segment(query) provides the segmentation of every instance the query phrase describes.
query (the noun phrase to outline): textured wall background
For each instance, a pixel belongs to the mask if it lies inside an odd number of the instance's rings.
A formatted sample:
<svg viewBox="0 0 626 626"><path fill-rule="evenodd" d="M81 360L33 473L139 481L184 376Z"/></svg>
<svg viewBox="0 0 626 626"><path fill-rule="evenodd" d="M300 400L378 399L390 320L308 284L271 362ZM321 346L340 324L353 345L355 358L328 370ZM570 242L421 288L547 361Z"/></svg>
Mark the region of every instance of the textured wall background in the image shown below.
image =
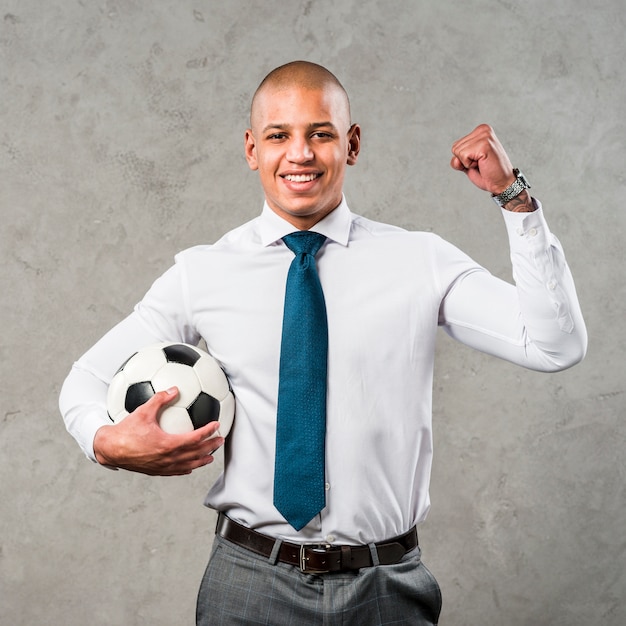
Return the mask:
<svg viewBox="0 0 626 626"><path fill-rule="evenodd" d="M510 273L504 229L491 201L448 167L450 144L485 120L493 125L515 164L526 172L569 256L590 332L589 356L580 366L555 376L526 372L441 339L435 391L435 459L431 515L420 531L426 561L444 588L443 626L626 624L624 409L624 193L626 12L622 0L441 1L323 0L280 1L134 0L2 0L0 15L0 321L3 332L0 348L0 623L10 625L180 625L193 623L196 590L210 548L214 515L200 504L218 466L178 479L158 479L107 471L88 463L65 431L57 410L57 394L72 361L130 309L180 248L213 240L259 211L262 202L256 175L247 169L242 150L249 98L256 84L273 66L301 57L326 64L342 79L352 96L354 118L363 125L364 145L359 165L349 171L347 194L354 211L410 228L434 229L505 279Z"/></svg>

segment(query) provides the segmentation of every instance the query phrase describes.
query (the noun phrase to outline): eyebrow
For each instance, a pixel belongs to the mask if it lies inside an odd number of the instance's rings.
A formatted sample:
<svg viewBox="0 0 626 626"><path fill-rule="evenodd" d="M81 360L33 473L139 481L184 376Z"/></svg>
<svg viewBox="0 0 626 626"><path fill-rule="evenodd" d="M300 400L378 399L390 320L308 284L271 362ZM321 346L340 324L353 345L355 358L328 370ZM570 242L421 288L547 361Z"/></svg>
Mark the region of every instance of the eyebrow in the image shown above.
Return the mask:
<svg viewBox="0 0 626 626"><path fill-rule="evenodd" d="M314 130L320 128L330 128L336 131L337 130L334 124L328 120L324 122L315 122L308 125L308 130ZM289 124L276 124L272 123L263 128L263 134L271 130L289 130L293 127Z"/></svg>

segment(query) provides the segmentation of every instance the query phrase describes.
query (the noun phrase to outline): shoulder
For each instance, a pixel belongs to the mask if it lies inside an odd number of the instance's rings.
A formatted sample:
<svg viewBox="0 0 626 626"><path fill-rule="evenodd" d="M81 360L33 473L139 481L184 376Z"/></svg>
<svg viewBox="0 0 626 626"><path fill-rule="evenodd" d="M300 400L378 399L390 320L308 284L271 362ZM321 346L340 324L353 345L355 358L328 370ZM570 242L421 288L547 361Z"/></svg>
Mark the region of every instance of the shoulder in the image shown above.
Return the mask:
<svg viewBox="0 0 626 626"><path fill-rule="evenodd" d="M369 240L373 243L396 245L402 246L404 244L411 247L418 245L427 246L434 246L447 243L440 236L430 231L408 230L402 227L378 221L353 214L351 233L351 241Z"/></svg>
<svg viewBox="0 0 626 626"><path fill-rule="evenodd" d="M361 256L369 256L373 261L393 267L429 268L437 274L455 272L460 268L464 269L476 267L476 263L460 249L434 232L410 230L397 226L354 215L352 222L351 234L348 248L360 251Z"/></svg>
<svg viewBox="0 0 626 626"><path fill-rule="evenodd" d="M226 233L213 243L209 244L200 244L180 251L176 256L176 260L178 263L212 256L234 254L239 253L249 247L259 243L258 229L257 226L258 218L257 218L237 227Z"/></svg>

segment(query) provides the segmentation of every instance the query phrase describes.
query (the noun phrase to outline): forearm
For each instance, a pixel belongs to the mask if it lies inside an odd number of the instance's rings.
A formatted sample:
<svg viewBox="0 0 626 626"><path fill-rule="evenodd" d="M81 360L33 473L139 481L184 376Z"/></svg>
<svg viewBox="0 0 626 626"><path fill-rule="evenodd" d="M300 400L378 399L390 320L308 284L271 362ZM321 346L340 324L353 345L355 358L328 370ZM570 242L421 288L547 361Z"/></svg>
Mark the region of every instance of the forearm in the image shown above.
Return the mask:
<svg viewBox="0 0 626 626"><path fill-rule="evenodd" d="M93 446L93 442L98 429L111 423L106 410L106 400L109 382L123 361L140 347L160 340L144 327L133 314L112 329L74 364L63 385L59 400L59 407L68 431L76 440L80 447L91 460L96 461Z"/></svg>
<svg viewBox="0 0 626 626"><path fill-rule="evenodd" d="M106 410L106 397L108 385L92 373L86 370L77 362L73 366L63 385L59 400L59 407L64 420L67 431L72 435L88 458L96 462L93 446L94 438L99 428L111 423Z"/></svg>
<svg viewBox="0 0 626 626"><path fill-rule="evenodd" d="M525 190L502 207L502 208L510 212L519 213L526 213L535 211L536 207L529 192Z"/></svg>

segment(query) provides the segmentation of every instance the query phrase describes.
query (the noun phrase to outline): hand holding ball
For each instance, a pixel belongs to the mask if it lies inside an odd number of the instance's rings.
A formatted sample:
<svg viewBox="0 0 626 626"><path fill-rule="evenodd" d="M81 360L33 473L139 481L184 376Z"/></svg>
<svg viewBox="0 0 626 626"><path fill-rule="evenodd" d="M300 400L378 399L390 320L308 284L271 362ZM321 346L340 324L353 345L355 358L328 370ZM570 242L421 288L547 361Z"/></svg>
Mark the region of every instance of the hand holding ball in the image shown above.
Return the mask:
<svg viewBox="0 0 626 626"><path fill-rule="evenodd" d="M216 360L203 350L189 344L177 343L165 343L149 346L138 351L123 364L114 376L109 387L107 402L107 410L112 421L116 424L157 393L175 386L179 391L178 398L163 409L159 418L160 428L169 433L183 433L192 431L214 421L220 421L220 429L214 434L225 438L230 431L234 419L235 401L226 376Z"/></svg>

